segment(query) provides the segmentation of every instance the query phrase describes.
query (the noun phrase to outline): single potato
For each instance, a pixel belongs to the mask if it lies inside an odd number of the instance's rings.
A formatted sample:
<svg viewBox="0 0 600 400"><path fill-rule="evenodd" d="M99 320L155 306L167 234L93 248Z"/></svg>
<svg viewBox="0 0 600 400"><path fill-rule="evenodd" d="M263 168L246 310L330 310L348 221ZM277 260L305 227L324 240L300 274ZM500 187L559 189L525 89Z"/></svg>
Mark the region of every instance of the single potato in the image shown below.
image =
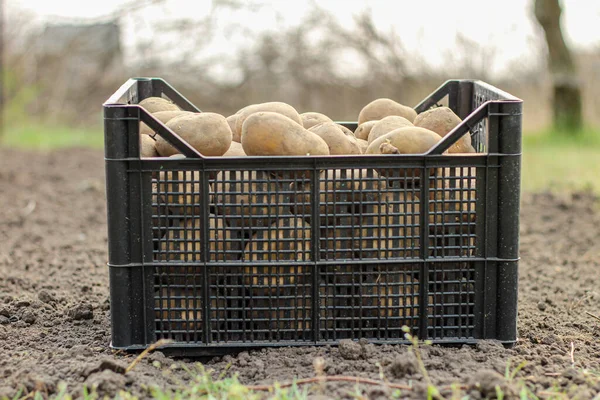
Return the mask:
<svg viewBox="0 0 600 400"><path fill-rule="evenodd" d="M323 114L316 112L308 112L300 114L304 128L307 129L324 122L334 122L330 118Z"/></svg>
<svg viewBox="0 0 600 400"><path fill-rule="evenodd" d="M316 125L307 130L316 134L324 140L327 144L331 155L350 155L361 154L359 145L353 133L346 128L346 132L340 128L342 126L332 122L325 122Z"/></svg>
<svg viewBox="0 0 600 400"><path fill-rule="evenodd" d="M365 122L375 120L380 120L388 116L394 115L401 116L405 118L412 123L417 115L416 111L410 107L405 106L387 98L381 98L373 101L366 105L360 112L358 118L358 123L359 125Z"/></svg>
<svg viewBox="0 0 600 400"><path fill-rule="evenodd" d="M153 117L157 119L164 124L165 124L172 119L181 115L186 114L193 114L187 111L178 110L176 111L160 111L152 114ZM154 135L156 133L145 124L146 123L141 122L140 125L140 134L150 135Z"/></svg>
<svg viewBox="0 0 600 400"><path fill-rule="evenodd" d="M441 137L436 133L426 129L417 127L406 127L396 129L372 141L367 149L367 154L421 154L425 153L441 140Z"/></svg>
<svg viewBox="0 0 600 400"><path fill-rule="evenodd" d="M430 130L444 137L463 121L448 107L436 107L418 114L413 125ZM466 133L449 148L448 153L474 153L475 151L471 144L471 137L469 133Z"/></svg>
<svg viewBox="0 0 600 400"><path fill-rule="evenodd" d="M232 133L226 119L221 115L215 113L203 112L180 115L167 122L166 126L178 135L185 141L204 156L222 156L230 147L232 140ZM166 139L158 136L156 147L159 154L164 157L179 153Z"/></svg>
<svg viewBox="0 0 600 400"><path fill-rule="evenodd" d="M369 134L367 142L370 143L376 139L396 129L406 127L411 127L414 125L404 117L396 116L389 116L377 121L376 121Z"/></svg>
<svg viewBox="0 0 600 400"><path fill-rule="evenodd" d="M368 141L361 139L357 139L357 141L361 154L365 154L369 144Z"/></svg>
<svg viewBox="0 0 600 400"><path fill-rule="evenodd" d="M147 135L142 135L140 138L140 153L141 157L159 157L155 146L156 142L151 136Z"/></svg>
<svg viewBox="0 0 600 400"><path fill-rule="evenodd" d="M243 124L241 142L245 153L249 156L287 156L324 155L329 155L329 149L327 143L320 137L316 134L307 130L302 126L291 119L281 114L273 112L256 112L248 117Z"/></svg>
<svg viewBox="0 0 600 400"><path fill-rule="evenodd" d="M226 118L227 122L228 123L232 133L232 141L240 143L241 141L241 131L237 131L237 120L239 116L239 114L235 114Z"/></svg>
<svg viewBox="0 0 600 400"><path fill-rule="evenodd" d="M163 111L180 111L179 107L169 100L164 98L158 97L149 97L139 102L139 105L144 108L147 112L152 113Z"/></svg>
<svg viewBox="0 0 600 400"><path fill-rule="evenodd" d="M356 138L359 139L367 141L371 130L373 127L379 120L371 120L358 125L354 133Z"/></svg>
<svg viewBox="0 0 600 400"><path fill-rule="evenodd" d="M287 117L296 123L302 126L302 119L299 114L291 105L280 102L269 102L265 103L262 103L250 105L238 111L238 117L236 123L236 134L241 137L243 125L246 119L251 115L258 112L273 112Z"/></svg>
<svg viewBox="0 0 600 400"><path fill-rule="evenodd" d="M232 141L230 147L224 155L223 153L223 157L235 157L246 156L246 155L240 142Z"/></svg>

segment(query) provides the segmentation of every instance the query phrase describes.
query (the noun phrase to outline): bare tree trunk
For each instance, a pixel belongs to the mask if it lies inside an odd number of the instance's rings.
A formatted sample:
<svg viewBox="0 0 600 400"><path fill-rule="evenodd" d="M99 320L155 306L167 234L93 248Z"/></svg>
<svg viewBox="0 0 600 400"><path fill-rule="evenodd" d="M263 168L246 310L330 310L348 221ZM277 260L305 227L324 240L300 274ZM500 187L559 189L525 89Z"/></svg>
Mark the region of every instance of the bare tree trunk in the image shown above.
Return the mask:
<svg viewBox="0 0 600 400"><path fill-rule="evenodd" d="M559 0L535 0L535 16L544 31L549 54L548 62L553 82L553 106L554 124L556 128L577 131L582 127L582 105L580 85L571 53L563 37L560 24L560 20L562 11Z"/></svg>

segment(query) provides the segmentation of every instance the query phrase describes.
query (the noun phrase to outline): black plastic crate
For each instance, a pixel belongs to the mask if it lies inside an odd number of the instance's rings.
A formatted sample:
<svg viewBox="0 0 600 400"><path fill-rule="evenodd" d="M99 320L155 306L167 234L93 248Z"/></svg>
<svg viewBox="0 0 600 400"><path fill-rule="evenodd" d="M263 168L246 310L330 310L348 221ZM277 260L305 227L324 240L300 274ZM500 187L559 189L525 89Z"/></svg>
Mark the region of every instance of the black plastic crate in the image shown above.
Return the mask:
<svg viewBox="0 0 600 400"><path fill-rule="evenodd" d="M438 343L461 344L492 338L510 344L516 341L522 101L481 81L453 80L445 83L415 108L419 112L444 103L462 117L464 122L425 155L373 156L248 157L237 158L203 157L136 103L149 96L166 96L185 110L200 111L160 78L129 79L104 105L109 259L113 348L138 350L162 338L174 339L170 350L188 355L212 355L254 347L335 344L340 340L365 338L374 343L405 343L402 327L407 326L420 338ZM186 158L139 158L139 123L143 122L172 143ZM441 154L469 130L477 153L457 156ZM342 123L354 131L356 123Z"/></svg>

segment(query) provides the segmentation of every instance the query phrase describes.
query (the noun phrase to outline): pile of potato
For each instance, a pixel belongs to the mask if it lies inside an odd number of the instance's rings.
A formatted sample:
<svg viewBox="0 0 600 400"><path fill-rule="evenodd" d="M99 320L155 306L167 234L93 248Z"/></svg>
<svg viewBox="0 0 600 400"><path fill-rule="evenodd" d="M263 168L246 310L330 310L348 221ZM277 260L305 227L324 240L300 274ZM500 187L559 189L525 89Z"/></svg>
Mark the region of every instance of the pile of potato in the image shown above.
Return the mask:
<svg viewBox="0 0 600 400"><path fill-rule="evenodd" d="M211 261L296 261L310 259L310 224L319 223L322 230L322 248L328 249L343 258L354 258L351 253L360 247L362 258L419 257L419 199L412 197L410 190L393 194L387 186L388 170L367 171L359 167L349 170L326 170L321 173L321 221L310 221L310 188L308 180L281 183L278 176L257 171L222 171L210 186L211 220L215 242L211 242ZM264 156L391 155L425 153L460 123L461 119L447 107L434 108L417 115L414 109L385 98L377 99L364 106L357 116L358 126L354 132L318 112L298 113L294 107L280 101L250 105L227 117L211 112L195 113L181 110L167 99L153 97L142 100L139 104L204 156L227 157ZM255 296L274 295L285 284L303 283L302 267L260 267L253 265L245 268L245 286L272 286ZM448 180L431 178L430 200L449 200L448 202L429 201L430 225L434 229L453 221L448 211L464 211L464 222L472 222L474 213L472 202L450 201L448 190L443 190ZM168 241L160 241L161 261L198 261L200 252L199 242L184 242L184 229L199 229L198 220L192 220L168 231ZM181 157L173 146L142 123L140 127L141 157ZM402 303L389 308L389 316L414 302L415 293L404 291L419 287L417 279L406 277L413 285L394 287L400 293L378 293L382 307L393 300ZM191 215L199 213L190 194L170 196L163 202L182 206L170 209L170 214ZM475 152L469 134L465 134L445 153L451 156ZM343 215L358 227L356 232L338 231L335 226L340 222L331 215ZM201 321L200 311L178 313L179 319ZM464 179L460 187L469 191L470 197L474 199L474 179ZM297 194L295 199L273 194L275 187ZM462 172L474 176L474 170L467 168L457 168L452 174L460 178ZM431 168L430 175L450 176L451 171ZM180 190L186 193L200 193L198 185L190 185ZM355 215L349 204L370 204ZM255 229L268 226L273 220L273 213L278 217L271 230ZM175 177L193 179L181 171L172 173ZM310 329L309 322L303 321L298 330ZM243 245L233 237L234 233L246 239ZM399 247L408 249L399 253L387 249ZM401 226L415 224L409 233ZM407 171L408 175L419 176L420 171ZM283 208L282 203L296 204L289 209ZM333 237L352 237L345 240L331 240ZM359 239L372 235L380 240ZM442 220L441 211L446 211L446 221ZM224 204L245 204L235 208ZM183 300L172 307L184 307ZM227 180L244 181L242 185ZM168 318L159 312L156 317ZM254 204L268 204L267 208ZM157 309L164 305L157 301Z"/></svg>

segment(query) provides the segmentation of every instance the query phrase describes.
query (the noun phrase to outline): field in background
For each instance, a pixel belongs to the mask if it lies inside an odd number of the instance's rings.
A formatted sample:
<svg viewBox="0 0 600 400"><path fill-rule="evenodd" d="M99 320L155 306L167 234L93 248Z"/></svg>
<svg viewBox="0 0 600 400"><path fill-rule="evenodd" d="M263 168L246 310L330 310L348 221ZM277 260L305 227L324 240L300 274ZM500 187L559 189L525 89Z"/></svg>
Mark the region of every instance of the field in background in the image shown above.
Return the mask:
<svg viewBox="0 0 600 400"><path fill-rule="evenodd" d="M600 195L600 130L589 129L575 136L567 132L559 132L545 131L525 134L523 146L523 162L522 179L523 191L540 191L544 190L561 191L569 191L590 189ZM53 126L29 123L17 127L7 128L4 133L3 146L24 149L49 150L66 147L70 148L87 147L102 149L103 145L103 136L101 128L80 128Z"/></svg>

